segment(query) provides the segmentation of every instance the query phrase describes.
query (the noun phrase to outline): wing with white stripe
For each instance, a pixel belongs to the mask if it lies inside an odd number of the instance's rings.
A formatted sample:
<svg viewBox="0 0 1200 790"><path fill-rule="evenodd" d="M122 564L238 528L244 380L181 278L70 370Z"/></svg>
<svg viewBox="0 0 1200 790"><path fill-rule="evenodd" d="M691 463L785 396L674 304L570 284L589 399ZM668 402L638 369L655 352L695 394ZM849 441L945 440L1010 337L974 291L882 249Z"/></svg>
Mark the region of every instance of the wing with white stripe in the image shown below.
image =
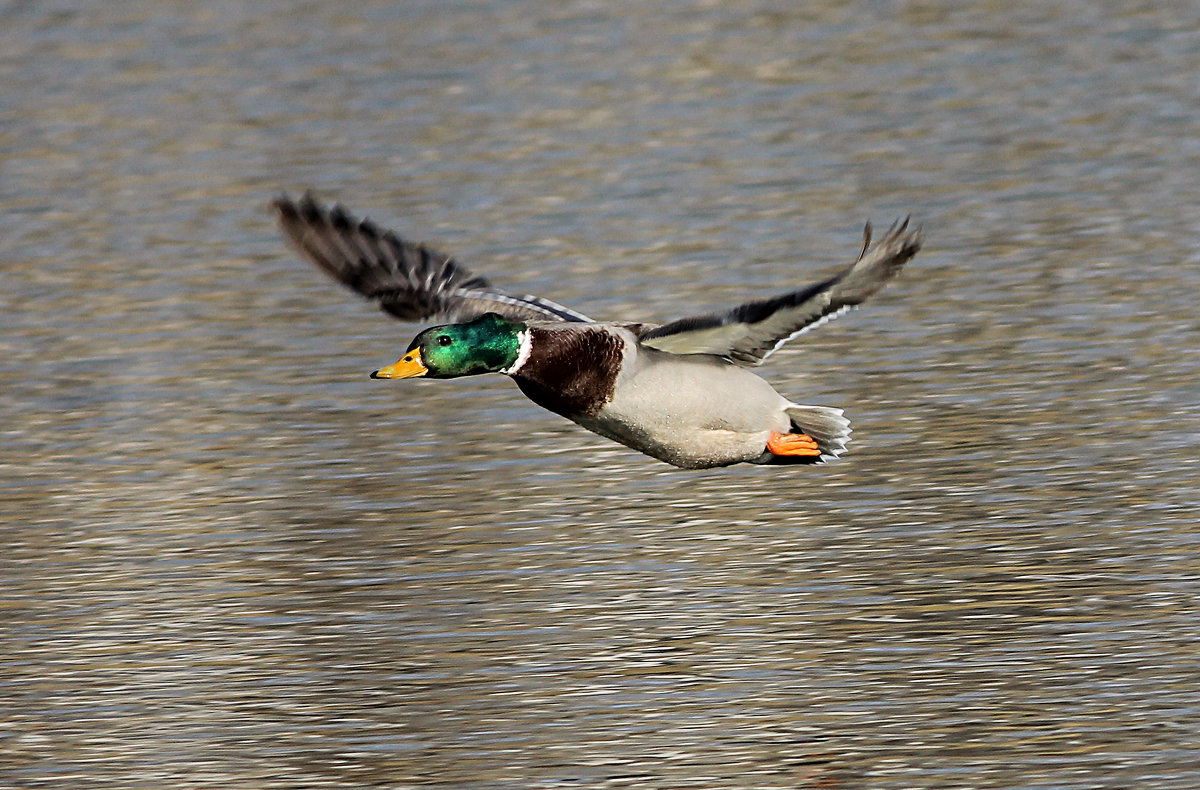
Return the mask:
<svg viewBox="0 0 1200 790"><path fill-rule="evenodd" d="M738 365L751 366L759 364L784 343L860 304L883 287L921 247L921 229L909 230L906 218L902 223L893 225L878 244L871 248L871 225L866 225L862 251L857 261L840 274L802 289L764 300L746 303L724 313L680 319L645 332L639 339L645 345L676 354L711 354L726 357Z"/></svg>

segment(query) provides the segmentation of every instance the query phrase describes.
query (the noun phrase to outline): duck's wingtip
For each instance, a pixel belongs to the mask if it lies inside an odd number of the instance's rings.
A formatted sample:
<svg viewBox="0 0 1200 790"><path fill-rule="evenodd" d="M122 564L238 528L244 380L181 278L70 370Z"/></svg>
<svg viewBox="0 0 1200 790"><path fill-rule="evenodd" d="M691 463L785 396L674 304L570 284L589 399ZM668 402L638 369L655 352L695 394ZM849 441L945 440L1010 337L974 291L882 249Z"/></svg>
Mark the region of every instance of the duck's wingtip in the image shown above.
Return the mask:
<svg viewBox="0 0 1200 790"><path fill-rule="evenodd" d="M275 195L268 203L269 209L277 216L285 215L295 213L296 209L296 205L288 192L282 191Z"/></svg>

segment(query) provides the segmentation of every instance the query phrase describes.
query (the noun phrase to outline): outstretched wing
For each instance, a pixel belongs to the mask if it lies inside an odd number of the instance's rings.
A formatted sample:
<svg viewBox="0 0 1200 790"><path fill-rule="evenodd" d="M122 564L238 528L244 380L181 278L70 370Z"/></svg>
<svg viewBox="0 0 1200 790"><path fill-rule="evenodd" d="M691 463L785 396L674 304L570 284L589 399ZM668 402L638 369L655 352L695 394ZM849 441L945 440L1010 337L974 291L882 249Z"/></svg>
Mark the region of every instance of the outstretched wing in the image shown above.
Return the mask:
<svg viewBox="0 0 1200 790"><path fill-rule="evenodd" d="M589 322L589 318L559 304L536 296L508 294L441 253L405 240L365 219L359 220L337 204L328 209L309 193L297 202L284 195L272 202L285 236L300 253L338 281L367 298L377 301L381 308L402 321L465 321L490 311L515 320Z"/></svg>
<svg viewBox="0 0 1200 790"><path fill-rule="evenodd" d="M787 341L861 303L884 286L921 247L922 237L920 228L909 230L906 220L891 227L879 243L871 248L871 225L865 226L863 248L857 261L840 274L802 289L769 299L747 303L720 314L683 318L647 331L638 338L645 345L676 354L711 354L725 357L742 366L756 366Z"/></svg>

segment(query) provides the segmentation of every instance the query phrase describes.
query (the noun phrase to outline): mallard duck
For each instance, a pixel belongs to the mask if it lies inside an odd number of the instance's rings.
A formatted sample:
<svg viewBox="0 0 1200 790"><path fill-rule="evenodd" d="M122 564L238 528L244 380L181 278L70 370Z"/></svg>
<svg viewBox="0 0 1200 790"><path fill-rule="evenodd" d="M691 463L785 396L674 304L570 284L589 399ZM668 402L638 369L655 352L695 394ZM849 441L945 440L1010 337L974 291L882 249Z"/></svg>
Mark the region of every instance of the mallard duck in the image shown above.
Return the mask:
<svg viewBox="0 0 1200 790"><path fill-rule="evenodd" d="M747 462L759 464L815 464L843 454L851 428L841 409L792 403L751 370L784 343L859 304L890 281L921 247L921 229L909 229L907 220L893 225L874 247L868 223L858 260L841 272L805 288L744 304L722 313L683 318L669 323L596 322L572 309L537 296L509 294L442 254L357 218L338 205L328 208L307 194L297 202L284 195L272 202L284 234L300 253L345 286L378 303L384 311L405 322L445 321L416 335L399 361L371 373L372 379L451 378L488 373L507 374L530 400L600 435L678 467L696 469Z"/></svg>

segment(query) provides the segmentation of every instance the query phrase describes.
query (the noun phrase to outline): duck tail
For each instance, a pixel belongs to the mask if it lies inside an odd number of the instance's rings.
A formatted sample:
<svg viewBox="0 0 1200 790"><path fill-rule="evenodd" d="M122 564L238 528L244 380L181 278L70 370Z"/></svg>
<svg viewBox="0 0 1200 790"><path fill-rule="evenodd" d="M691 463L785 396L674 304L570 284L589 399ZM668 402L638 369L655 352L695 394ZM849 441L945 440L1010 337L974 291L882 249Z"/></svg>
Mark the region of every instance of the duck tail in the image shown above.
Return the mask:
<svg viewBox="0 0 1200 790"><path fill-rule="evenodd" d="M824 406L796 405L786 409L794 430L806 434L815 440L821 453L819 459L815 459L818 464L832 460L844 452L851 433L850 422L843 415L843 410Z"/></svg>

